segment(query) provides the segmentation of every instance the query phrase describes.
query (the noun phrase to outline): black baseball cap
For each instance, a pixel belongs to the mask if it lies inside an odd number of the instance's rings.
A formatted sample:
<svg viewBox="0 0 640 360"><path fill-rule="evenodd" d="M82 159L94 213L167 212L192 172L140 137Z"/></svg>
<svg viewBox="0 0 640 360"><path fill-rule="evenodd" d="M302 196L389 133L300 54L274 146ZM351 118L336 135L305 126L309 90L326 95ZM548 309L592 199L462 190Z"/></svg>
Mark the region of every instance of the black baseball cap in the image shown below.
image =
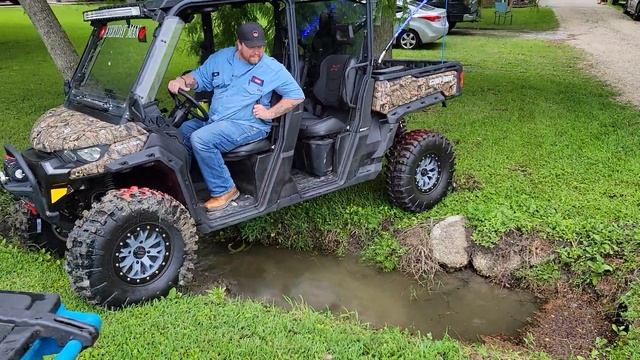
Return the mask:
<svg viewBox="0 0 640 360"><path fill-rule="evenodd" d="M253 22L245 23L238 27L237 32L237 37L239 41L245 44L245 46L252 48L254 47L265 46L266 42L263 28L257 23Z"/></svg>

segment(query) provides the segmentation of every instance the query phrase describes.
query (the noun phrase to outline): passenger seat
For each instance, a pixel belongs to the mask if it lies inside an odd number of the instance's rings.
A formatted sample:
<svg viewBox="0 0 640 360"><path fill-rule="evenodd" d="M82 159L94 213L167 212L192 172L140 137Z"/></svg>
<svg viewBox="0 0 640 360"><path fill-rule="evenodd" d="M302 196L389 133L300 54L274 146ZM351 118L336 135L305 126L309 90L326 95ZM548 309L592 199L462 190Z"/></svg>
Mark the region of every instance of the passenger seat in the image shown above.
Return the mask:
<svg viewBox="0 0 640 360"><path fill-rule="evenodd" d="M323 60L320 66L320 76L313 88L313 93L318 102L313 108L313 111L304 110L300 128L300 137L313 137L330 136L345 131L347 127L348 113L349 108L348 103L353 93L353 89L355 85L356 72L351 72L345 80L345 72L348 67L355 64L357 60L349 55L330 55Z"/></svg>

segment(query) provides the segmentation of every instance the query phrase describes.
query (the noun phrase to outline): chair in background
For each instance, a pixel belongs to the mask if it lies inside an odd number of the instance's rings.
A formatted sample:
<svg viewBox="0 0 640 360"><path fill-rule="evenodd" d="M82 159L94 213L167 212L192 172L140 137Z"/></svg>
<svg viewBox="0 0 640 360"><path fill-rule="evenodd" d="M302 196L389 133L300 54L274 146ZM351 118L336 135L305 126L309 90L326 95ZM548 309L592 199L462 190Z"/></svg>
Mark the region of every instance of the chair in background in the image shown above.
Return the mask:
<svg viewBox="0 0 640 360"><path fill-rule="evenodd" d="M496 0L495 4L494 19L494 24L506 24L507 16L509 19L511 25L513 16L510 4L505 0Z"/></svg>

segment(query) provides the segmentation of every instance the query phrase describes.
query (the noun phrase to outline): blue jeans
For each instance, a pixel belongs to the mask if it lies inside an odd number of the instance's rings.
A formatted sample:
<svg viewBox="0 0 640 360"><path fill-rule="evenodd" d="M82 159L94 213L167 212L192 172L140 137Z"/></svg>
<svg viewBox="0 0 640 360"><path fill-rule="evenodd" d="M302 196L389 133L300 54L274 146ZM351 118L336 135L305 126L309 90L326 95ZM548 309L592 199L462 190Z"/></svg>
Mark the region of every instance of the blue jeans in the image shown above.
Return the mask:
<svg viewBox="0 0 640 360"><path fill-rule="evenodd" d="M230 190L234 184L228 169L225 164L222 155L240 146L266 137L268 133L261 129L242 123L226 120L205 123L199 120L188 120L180 128L186 148L195 156L211 196L219 196Z"/></svg>

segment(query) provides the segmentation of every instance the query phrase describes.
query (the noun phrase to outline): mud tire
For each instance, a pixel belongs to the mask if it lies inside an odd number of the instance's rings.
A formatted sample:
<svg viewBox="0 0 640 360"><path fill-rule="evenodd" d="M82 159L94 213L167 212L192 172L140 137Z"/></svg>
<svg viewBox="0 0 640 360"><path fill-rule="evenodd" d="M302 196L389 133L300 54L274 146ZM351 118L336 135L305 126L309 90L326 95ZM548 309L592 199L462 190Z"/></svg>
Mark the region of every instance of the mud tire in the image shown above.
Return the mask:
<svg viewBox="0 0 640 360"><path fill-rule="evenodd" d="M386 155L386 161L389 165L397 156L396 154L399 149L399 145L402 141L403 136L405 135L407 131L405 122L404 118L400 118L398 123L398 127L394 136L394 141L391 147L387 150Z"/></svg>
<svg viewBox="0 0 640 360"><path fill-rule="evenodd" d="M27 206L25 200L17 200L14 204L10 214L7 218L7 225L9 229L9 236L17 241L19 245L28 250L39 251L43 249L58 256L63 256L66 248L66 237L57 233L54 230L52 225L43 220L41 223L42 228L40 233L29 233L29 223L35 220L36 215L33 215Z"/></svg>
<svg viewBox="0 0 640 360"><path fill-rule="evenodd" d="M194 267L197 245L196 225L186 208L172 197L164 193L146 188L130 188L110 191L98 202L93 205L76 223L68 238L65 268L69 276L74 290L93 304L109 308L117 308L131 304L138 303L166 295L170 289L179 285L186 285L192 278L191 272ZM160 268L158 275L150 275L151 280L143 284L133 284L124 280L116 269L117 254L122 248L123 242L135 227L145 223L154 223L166 231L169 247L167 251L166 265Z"/></svg>
<svg viewBox="0 0 640 360"><path fill-rule="evenodd" d="M452 188L455 163L455 157L452 145L445 137L440 134L421 129L411 131L402 135L396 140L396 144L389 150L386 174L386 190L393 204L407 211L416 212L421 212L431 208L443 199ZM433 158L437 164L437 176L433 184L426 189L420 189L417 179L416 172L422 161L428 157Z"/></svg>

